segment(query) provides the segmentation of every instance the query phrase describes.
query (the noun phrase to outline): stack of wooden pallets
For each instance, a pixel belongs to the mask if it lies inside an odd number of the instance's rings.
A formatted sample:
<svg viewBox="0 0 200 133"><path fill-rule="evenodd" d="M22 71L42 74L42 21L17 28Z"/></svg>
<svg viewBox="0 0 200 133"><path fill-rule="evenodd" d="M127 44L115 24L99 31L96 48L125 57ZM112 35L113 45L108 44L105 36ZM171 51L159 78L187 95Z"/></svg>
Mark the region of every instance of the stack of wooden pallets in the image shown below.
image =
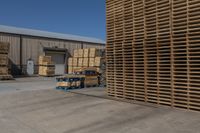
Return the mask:
<svg viewBox="0 0 200 133"><path fill-rule="evenodd" d="M51 57L52 56L40 56L39 59L39 75L41 76L45 76L50 77L55 75L55 64L52 62Z"/></svg>
<svg viewBox="0 0 200 133"><path fill-rule="evenodd" d="M195 110L200 111L200 53L199 55L200 47L200 15L199 11L200 7L200 0L139 0L107 0L107 62L107 85L108 95L116 98L140 101L181 108L191 110Z"/></svg>
<svg viewBox="0 0 200 133"><path fill-rule="evenodd" d="M9 61L8 56L10 44L8 43L6 43L0 42L0 80L7 80L12 79L12 76L9 74L8 69L9 68L8 63L8 59Z"/></svg>
<svg viewBox="0 0 200 133"><path fill-rule="evenodd" d="M105 51L101 49L91 48L89 49L80 49L74 50L74 54L73 57L68 59L68 73L72 73L75 72L75 71L83 68L94 67L98 70L96 71L100 71L100 67L103 61L104 62L105 60L103 56L103 51Z"/></svg>

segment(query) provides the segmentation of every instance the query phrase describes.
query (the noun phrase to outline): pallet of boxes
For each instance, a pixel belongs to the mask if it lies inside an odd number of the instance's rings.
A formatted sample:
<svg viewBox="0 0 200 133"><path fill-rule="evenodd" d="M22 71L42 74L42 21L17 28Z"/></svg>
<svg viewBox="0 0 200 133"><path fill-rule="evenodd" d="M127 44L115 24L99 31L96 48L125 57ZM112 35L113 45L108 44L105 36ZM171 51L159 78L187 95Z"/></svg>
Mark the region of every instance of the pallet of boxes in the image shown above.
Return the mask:
<svg viewBox="0 0 200 133"><path fill-rule="evenodd" d="M0 42L0 80L9 80L13 78L9 73L8 68L9 68L8 61L9 60L8 56L10 44L8 43L6 43Z"/></svg>
<svg viewBox="0 0 200 133"><path fill-rule="evenodd" d="M57 77L56 76L57 86L56 84L56 89L61 90L65 90L65 91L73 89L83 88L84 87L83 83L84 79L84 75L82 75L68 74L63 76Z"/></svg>
<svg viewBox="0 0 200 133"><path fill-rule="evenodd" d="M74 50L74 54L73 57L68 59L68 73L75 73L79 71L85 71L87 69L91 70L91 69L96 71L99 74L95 77L100 78L97 76L101 75L103 69L102 69L101 65L105 62L104 56L105 50L103 49L92 48L88 49L80 49ZM90 82L89 81L89 77L88 79L88 83L94 83L95 82ZM92 79L94 80L94 76L93 78L90 78L91 80L92 81ZM99 81L98 82L99 84Z"/></svg>
<svg viewBox="0 0 200 133"><path fill-rule="evenodd" d="M99 81L98 74L95 68L84 68L81 70L81 74L85 75L84 76L84 87L95 87L99 86Z"/></svg>
<svg viewBox="0 0 200 133"><path fill-rule="evenodd" d="M50 77L55 76L55 64L52 62L51 57L52 56L40 56L39 59L39 75L41 76Z"/></svg>

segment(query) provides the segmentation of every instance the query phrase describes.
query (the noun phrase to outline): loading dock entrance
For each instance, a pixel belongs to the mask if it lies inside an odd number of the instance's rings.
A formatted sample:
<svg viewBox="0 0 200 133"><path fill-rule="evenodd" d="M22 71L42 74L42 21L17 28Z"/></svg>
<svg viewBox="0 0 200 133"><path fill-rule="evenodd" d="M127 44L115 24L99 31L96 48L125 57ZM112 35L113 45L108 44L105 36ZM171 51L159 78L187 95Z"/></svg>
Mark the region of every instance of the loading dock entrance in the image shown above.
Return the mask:
<svg viewBox="0 0 200 133"><path fill-rule="evenodd" d="M67 49L53 48L44 48L45 56L51 56L52 60L55 65L55 75L61 75L65 74L66 70L66 59L68 58L68 54Z"/></svg>

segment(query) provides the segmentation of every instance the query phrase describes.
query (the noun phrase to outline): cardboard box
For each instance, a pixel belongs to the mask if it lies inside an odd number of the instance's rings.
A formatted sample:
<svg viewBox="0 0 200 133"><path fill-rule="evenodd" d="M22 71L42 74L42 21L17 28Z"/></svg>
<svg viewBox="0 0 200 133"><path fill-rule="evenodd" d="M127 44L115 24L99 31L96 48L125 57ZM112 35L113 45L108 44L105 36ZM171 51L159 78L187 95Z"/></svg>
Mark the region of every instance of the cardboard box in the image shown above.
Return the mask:
<svg viewBox="0 0 200 133"><path fill-rule="evenodd" d="M96 67L100 67L101 65L105 60L104 58L100 57L95 57L95 65Z"/></svg>
<svg viewBox="0 0 200 133"><path fill-rule="evenodd" d="M55 64L51 61L52 62L44 62L39 65L47 66L51 66Z"/></svg>
<svg viewBox="0 0 200 133"><path fill-rule="evenodd" d="M47 64L50 63L48 64L52 63L51 58L51 56L39 56L39 65L43 65L45 63Z"/></svg>
<svg viewBox="0 0 200 133"><path fill-rule="evenodd" d="M76 87L80 87L81 85L81 81L76 81Z"/></svg>
<svg viewBox="0 0 200 133"><path fill-rule="evenodd" d="M86 76L85 79L84 83L86 87L89 86L97 86L98 84L98 77L96 76Z"/></svg>
<svg viewBox="0 0 200 133"><path fill-rule="evenodd" d="M57 87L70 87L71 85L71 83L69 82L57 82Z"/></svg>
<svg viewBox="0 0 200 133"><path fill-rule="evenodd" d="M84 53L83 57L86 58L90 57L89 56L89 49L84 49Z"/></svg>
<svg viewBox="0 0 200 133"><path fill-rule="evenodd" d="M101 68L97 67L96 70L99 74L100 73L100 69Z"/></svg>
<svg viewBox="0 0 200 133"><path fill-rule="evenodd" d="M83 65L84 67L88 67L89 65L89 58L84 58L83 61Z"/></svg>
<svg viewBox="0 0 200 133"><path fill-rule="evenodd" d="M83 58L84 52L84 50L83 49L79 49L78 52L78 56L79 58Z"/></svg>
<svg viewBox="0 0 200 133"><path fill-rule="evenodd" d="M52 67L48 66L40 66L39 69L39 75L44 76L54 76L55 74L55 66L50 66Z"/></svg>
<svg viewBox="0 0 200 133"><path fill-rule="evenodd" d="M79 56L79 50L78 49L74 50L74 52L73 57L78 58Z"/></svg>
<svg viewBox="0 0 200 133"><path fill-rule="evenodd" d="M73 66L73 58L68 58L68 66Z"/></svg>
<svg viewBox="0 0 200 133"><path fill-rule="evenodd" d="M73 58L73 67L77 67L78 65L78 58Z"/></svg>
<svg viewBox="0 0 200 133"><path fill-rule="evenodd" d="M95 65L95 58L89 58L89 65L90 67L94 67Z"/></svg>
<svg viewBox="0 0 200 133"><path fill-rule="evenodd" d="M90 48L89 53L89 57L91 58L94 57L92 58L99 56L101 56L101 50L96 48Z"/></svg>
<svg viewBox="0 0 200 133"><path fill-rule="evenodd" d="M73 72L80 72L82 67L73 67Z"/></svg>
<svg viewBox="0 0 200 133"><path fill-rule="evenodd" d="M68 66L68 72L69 74L73 73L73 67L72 66Z"/></svg>
<svg viewBox="0 0 200 133"><path fill-rule="evenodd" d="M82 67L83 65L83 58L78 58L78 67Z"/></svg>

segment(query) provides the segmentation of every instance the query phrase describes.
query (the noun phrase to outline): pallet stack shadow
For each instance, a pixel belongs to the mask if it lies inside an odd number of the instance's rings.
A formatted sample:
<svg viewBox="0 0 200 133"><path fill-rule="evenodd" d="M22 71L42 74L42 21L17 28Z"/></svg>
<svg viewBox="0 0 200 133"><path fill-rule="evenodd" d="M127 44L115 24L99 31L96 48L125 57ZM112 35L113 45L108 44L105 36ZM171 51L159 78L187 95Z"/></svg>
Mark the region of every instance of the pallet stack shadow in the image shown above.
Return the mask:
<svg viewBox="0 0 200 133"><path fill-rule="evenodd" d="M48 77L55 76L55 64L52 62L51 57L52 56L40 56L39 59L39 74L40 76L44 76Z"/></svg>
<svg viewBox="0 0 200 133"><path fill-rule="evenodd" d="M0 42L0 80L7 80L12 79L12 77L9 73L8 67L9 69L8 63L9 59L8 58L9 49L10 45L11 44L7 43Z"/></svg>
<svg viewBox="0 0 200 133"><path fill-rule="evenodd" d="M104 52L102 51L106 51L105 50L93 48L89 48L91 49L80 49L74 50L74 52L73 57L68 59L68 73L74 73L75 71L80 69L83 68L93 67L97 69L98 72L102 71L101 70L101 66L102 62L105 62L104 56Z"/></svg>
<svg viewBox="0 0 200 133"><path fill-rule="evenodd" d="M200 111L200 52L200 11L199 13L200 5L199 0L163 0L159 1L155 0L107 0L107 47L106 45L107 53L107 87L108 95L119 99L152 103L191 110Z"/></svg>

